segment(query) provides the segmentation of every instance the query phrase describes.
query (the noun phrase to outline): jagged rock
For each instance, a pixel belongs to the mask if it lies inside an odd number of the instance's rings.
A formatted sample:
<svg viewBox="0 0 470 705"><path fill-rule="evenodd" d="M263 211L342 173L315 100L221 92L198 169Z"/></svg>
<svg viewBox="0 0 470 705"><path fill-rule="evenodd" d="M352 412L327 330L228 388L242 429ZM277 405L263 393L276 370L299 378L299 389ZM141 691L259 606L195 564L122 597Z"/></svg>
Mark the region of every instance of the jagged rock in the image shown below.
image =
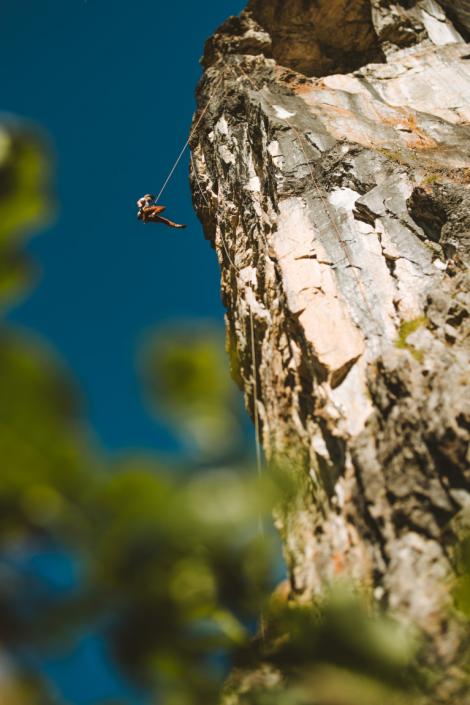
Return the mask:
<svg viewBox="0 0 470 705"><path fill-rule="evenodd" d="M344 576L366 586L395 614L423 630L429 638L429 660L446 665L456 660L462 625L449 611L453 526L470 501L469 287L468 276L470 217L470 47L461 36L470 26L468 0L452 3L325 0L315 2L252 0L240 17L229 19L206 45L205 73L198 89L199 107L209 106L192 138L192 185L195 207L220 261L228 342L249 410L259 420L261 441L268 459L283 459L299 482L298 500L278 513L294 597L304 600L321 593L336 577ZM251 326L255 337L252 355Z"/></svg>
<svg viewBox="0 0 470 705"><path fill-rule="evenodd" d="M247 9L271 36L273 56L279 64L307 73L321 75L339 70L355 68L381 55L373 26L369 0L357 0L353 4L347 0L321 0L317 2L305 2L301 0L275 0L271 2L264 0L250 0Z"/></svg>
<svg viewBox="0 0 470 705"><path fill-rule="evenodd" d="M470 0L440 0L440 4L449 12L449 16L457 22L464 31L470 32Z"/></svg>

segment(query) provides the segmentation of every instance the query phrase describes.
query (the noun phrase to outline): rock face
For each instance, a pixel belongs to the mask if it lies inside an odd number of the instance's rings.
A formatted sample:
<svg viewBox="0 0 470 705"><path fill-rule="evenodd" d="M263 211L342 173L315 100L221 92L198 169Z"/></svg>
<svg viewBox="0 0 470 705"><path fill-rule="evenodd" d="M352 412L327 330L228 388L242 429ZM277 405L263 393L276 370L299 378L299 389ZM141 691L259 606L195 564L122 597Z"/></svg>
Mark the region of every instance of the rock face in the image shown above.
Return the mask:
<svg viewBox="0 0 470 705"><path fill-rule="evenodd" d="M298 496L278 514L294 598L305 601L320 593L336 578L345 577L370 588L376 599L402 619L425 631L429 641L429 660L445 665L456 661L462 627L449 611L452 544L470 506L469 438L470 434L470 287L467 271L470 254L470 47L464 40L470 29L470 2L362 0L251 0L240 18L230 18L207 43L203 64L206 69L198 90L199 110L192 139L192 187L197 211L220 262L229 346L237 379L245 393L247 406L256 422L267 459L282 460L297 480Z"/></svg>

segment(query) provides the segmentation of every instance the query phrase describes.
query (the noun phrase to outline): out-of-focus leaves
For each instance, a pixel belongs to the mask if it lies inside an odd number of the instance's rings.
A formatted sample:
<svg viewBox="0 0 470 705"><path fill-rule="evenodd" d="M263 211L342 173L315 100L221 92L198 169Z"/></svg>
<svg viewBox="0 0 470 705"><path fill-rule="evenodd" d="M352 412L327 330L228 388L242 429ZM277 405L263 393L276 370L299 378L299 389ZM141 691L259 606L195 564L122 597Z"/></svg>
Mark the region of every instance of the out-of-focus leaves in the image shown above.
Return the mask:
<svg viewBox="0 0 470 705"><path fill-rule="evenodd" d="M137 456L106 463L95 455L81 426L76 394L52 353L36 341L5 328L0 331L0 451L4 467L0 480L0 548L11 573L0 596L0 634L6 643L22 650L61 636L93 619L104 618L120 664L136 676L165 690L168 703L214 702L226 659L236 650L246 646L271 580L270 544L260 541L257 531L259 515L270 510L271 488L259 491L250 475L240 477L230 468L188 478L168 474L155 459ZM181 329L163 334L149 347L153 388L167 414L207 457L216 458L233 451L240 439L240 407L226 370L223 348L212 328L205 326L186 333ZM0 133L5 136L0 157L0 211L5 227L0 233L0 274L4 271L5 293L12 292L15 278L20 289L22 260L16 248L24 233L44 216L47 208L42 146L27 134ZM25 580L14 560L8 564L5 558L28 541L44 547L51 543L76 554L81 562L81 582L70 599L43 599L39 581Z"/></svg>
<svg viewBox="0 0 470 705"><path fill-rule="evenodd" d="M53 204L51 192L51 155L45 138L30 126L15 120L10 119L0 124L0 307L10 304L30 285L34 269L19 249L26 234L43 226L50 220L53 210Z"/></svg>
<svg viewBox="0 0 470 705"><path fill-rule="evenodd" d="M227 360L220 334L215 328L207 323L190 323L165 328L149 339L143 349L142 366L145 387L153 404L172 425L184 441L200 455L208 460L232 453L236 450L242 440L240 399L229 376Z"/></svg>
<svg viewBox="0 0 470 705"><path fill-rule="evenodd" d="M13 303L27 291L31 287L34 282L36 275L35 269L29 260L23 255L15 250L7 247L5 252L0 257L0 309Z"/></svg>
<svg viewBox="0 0 470 705"><path fill-rule="evenodd" d="M270 625L272 632L268 654L273 663L289 668L296 668L320 662L328 662L374 675L394 684L403 685L417 674L409 670L417 653L419 645L412 633L394 620L379 614L371 615L363 599L345 586L338 586L315 609L310 606L292 606L274 603Z"/></svg>
<svg viewBox="0 0 470 705"><path fill-rule="evenodd" d="M9 119L0 125L0 242L4 243L20 237L44 224L50 216L52 207L50 190L51 174L51 154L44 137L31 126L16 120Z"/></svg>
<svg viewBox="0 0 470 705"><path fill-rule="evenodd" d="M272 705L425 705L427 701L416 693L397 689L385 684L378 679L343 668L339 668L333 665L320 664L314 665L308 671L300 672L296 680L290 684L278 685L271 688L254 688L235 700L225 699L222 705Z"/></svg>
<svg viewBox="0 0 470 705"><path fill-rule="evenodd" d="M91 489L93 474L92 455L86 451L85 440L78 421L76 396L57 363L41 346L24 337L3 331L0 335L0 454L2 460L2 475L0 485L0 539L13 533L49 529L55 525L62 528L79 529L80 513L77 507L84 506Z"/></svg>
<svg viewBox="0 0 470 705"><path fill-rule="evenodd" d="M275 504L282 524L282 505L296 500L291 483L308 482L304 472L292 465L269 471L261 481L254 473L234 467L241 436L240 400L228 376L225 354L219 336L209 325L169 327L148 342L143 357L146 380L153 402L196 451L199 472L185 475L168 471L158 459L136 455L118 460L100 457L82 428L76 394L53 354L42 345L3 326L0 330L0 637L2 648L23 654L55 638L69 637L97 620L107 635L118 663L168 705L215 705L227 666L233 662L247 674L226 693L225 705L421 705L414 692L421 684L415 664L419 644L390 619L371 613L355 593L338 589L317 606L292 605L280 592L275 599L268 600L279 555L271 531L259 531ZM19 246L26 232L42 223L50 210L48 154L34 131L0 127L0 302L20 292L28 279ZM57 598L20 571L18 556L22 546L36 546L43 551L50 547L63 552L80 566L71 594ZM53 705L40 682L3 665L0 653L0 702L4 705ZM459 556L461 578L456 589L457 606L469 616L470 543L463 542Z"/></svg>
<svg viewBox="0 0 470 705"><path fill-rule="evenodd" d="M345 586L337 586L317 606L292 604L281 599L271 600L270 610L265 610L265 624L264 639L259 640L260 648L257 664L234 673L225 690L222 705L423 705L426 701L419 693L420 679L415 663L419 645L413 636L392 620L380 614L370 614L363 599Z"/></svg>
<svg viewBox="0 0 470 705"><path fill-rule="evenodd" d="M458 547L457 554L457 560L458 576L454 590L454 596L457 609L470 619L470 536L468 535L463 538Z"/></svg>
<svg viewBox="0 0 470 705"><path fill-rule="evenodd" d="M102 530L95 546L99 581L109 593L109 602L116 604L113 639L120 662L150 682L171 682L182 698L183 683L194 694L200 691L207 697L207 688L214 690L220 681L220 668L214 668L214 659L226 658L231 651L247 646L251 627L258 621L260 608L271 584L274 547L267 541L260 541L257 529L260 512L268 510L269 490L263 495L250 475L244 478L225 472L210 471L185 481L149 471L122 470L110 478L102 494ZM207 686L201 687L201 678Z"/></svg>
<svg viewBox="0 0 470 705"><path fill-rule="evenodd" d="M0 649L0 701L2 705L59 705L58 701L54 698L48 692L44 683L38 678L26 673L19 673L14 666ZM66 705L62 701L61 705Z"/></svg>

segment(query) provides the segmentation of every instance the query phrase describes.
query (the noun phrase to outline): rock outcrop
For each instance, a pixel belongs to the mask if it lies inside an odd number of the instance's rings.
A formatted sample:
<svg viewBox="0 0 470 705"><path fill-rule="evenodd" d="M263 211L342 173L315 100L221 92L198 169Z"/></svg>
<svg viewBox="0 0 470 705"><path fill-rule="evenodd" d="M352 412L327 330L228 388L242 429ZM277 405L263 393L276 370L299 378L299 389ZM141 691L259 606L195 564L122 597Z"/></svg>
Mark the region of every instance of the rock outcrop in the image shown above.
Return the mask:
<svg viewBox="0 0 470 705"><path fill-rule="evenodd" d="M457 661L462 635L459 620L451 610L452 545L470 507L469 439L470 435L470 286L467 271L470 255L470 46L465 40L470 30L470 2L362 0L251 0L239 18L231 17L207 43L203 64L206 69L198 90L199 109L208 106L192 138L192 187L196 209L220 261L228 340L235 375L246 396L247 407L259 423L260 438L268 460L282 460L296 478L299 496L278 514L294 599L309 600L341 576L369 587L377 600L405 621L424 631L429 640L429 660L445 666Z"/></svg>

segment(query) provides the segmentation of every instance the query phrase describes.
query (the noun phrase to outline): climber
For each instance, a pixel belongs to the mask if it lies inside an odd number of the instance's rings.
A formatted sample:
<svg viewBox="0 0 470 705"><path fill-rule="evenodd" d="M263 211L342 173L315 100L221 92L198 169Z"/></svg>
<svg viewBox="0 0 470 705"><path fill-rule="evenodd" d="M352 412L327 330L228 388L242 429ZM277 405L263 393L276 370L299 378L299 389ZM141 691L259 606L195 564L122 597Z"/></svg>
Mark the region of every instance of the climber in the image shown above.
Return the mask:
<svg viewBox="0 0 470 705"><path fill-rule="evenodd" d="M148 222L161 222L171 227L180 229L186 227L186 225L175 223L159 214L166 210L164 206L152 205L155 198L152 194L147 194L141 198L137 202L138 209L137 218L145 223Z"/></svg>

